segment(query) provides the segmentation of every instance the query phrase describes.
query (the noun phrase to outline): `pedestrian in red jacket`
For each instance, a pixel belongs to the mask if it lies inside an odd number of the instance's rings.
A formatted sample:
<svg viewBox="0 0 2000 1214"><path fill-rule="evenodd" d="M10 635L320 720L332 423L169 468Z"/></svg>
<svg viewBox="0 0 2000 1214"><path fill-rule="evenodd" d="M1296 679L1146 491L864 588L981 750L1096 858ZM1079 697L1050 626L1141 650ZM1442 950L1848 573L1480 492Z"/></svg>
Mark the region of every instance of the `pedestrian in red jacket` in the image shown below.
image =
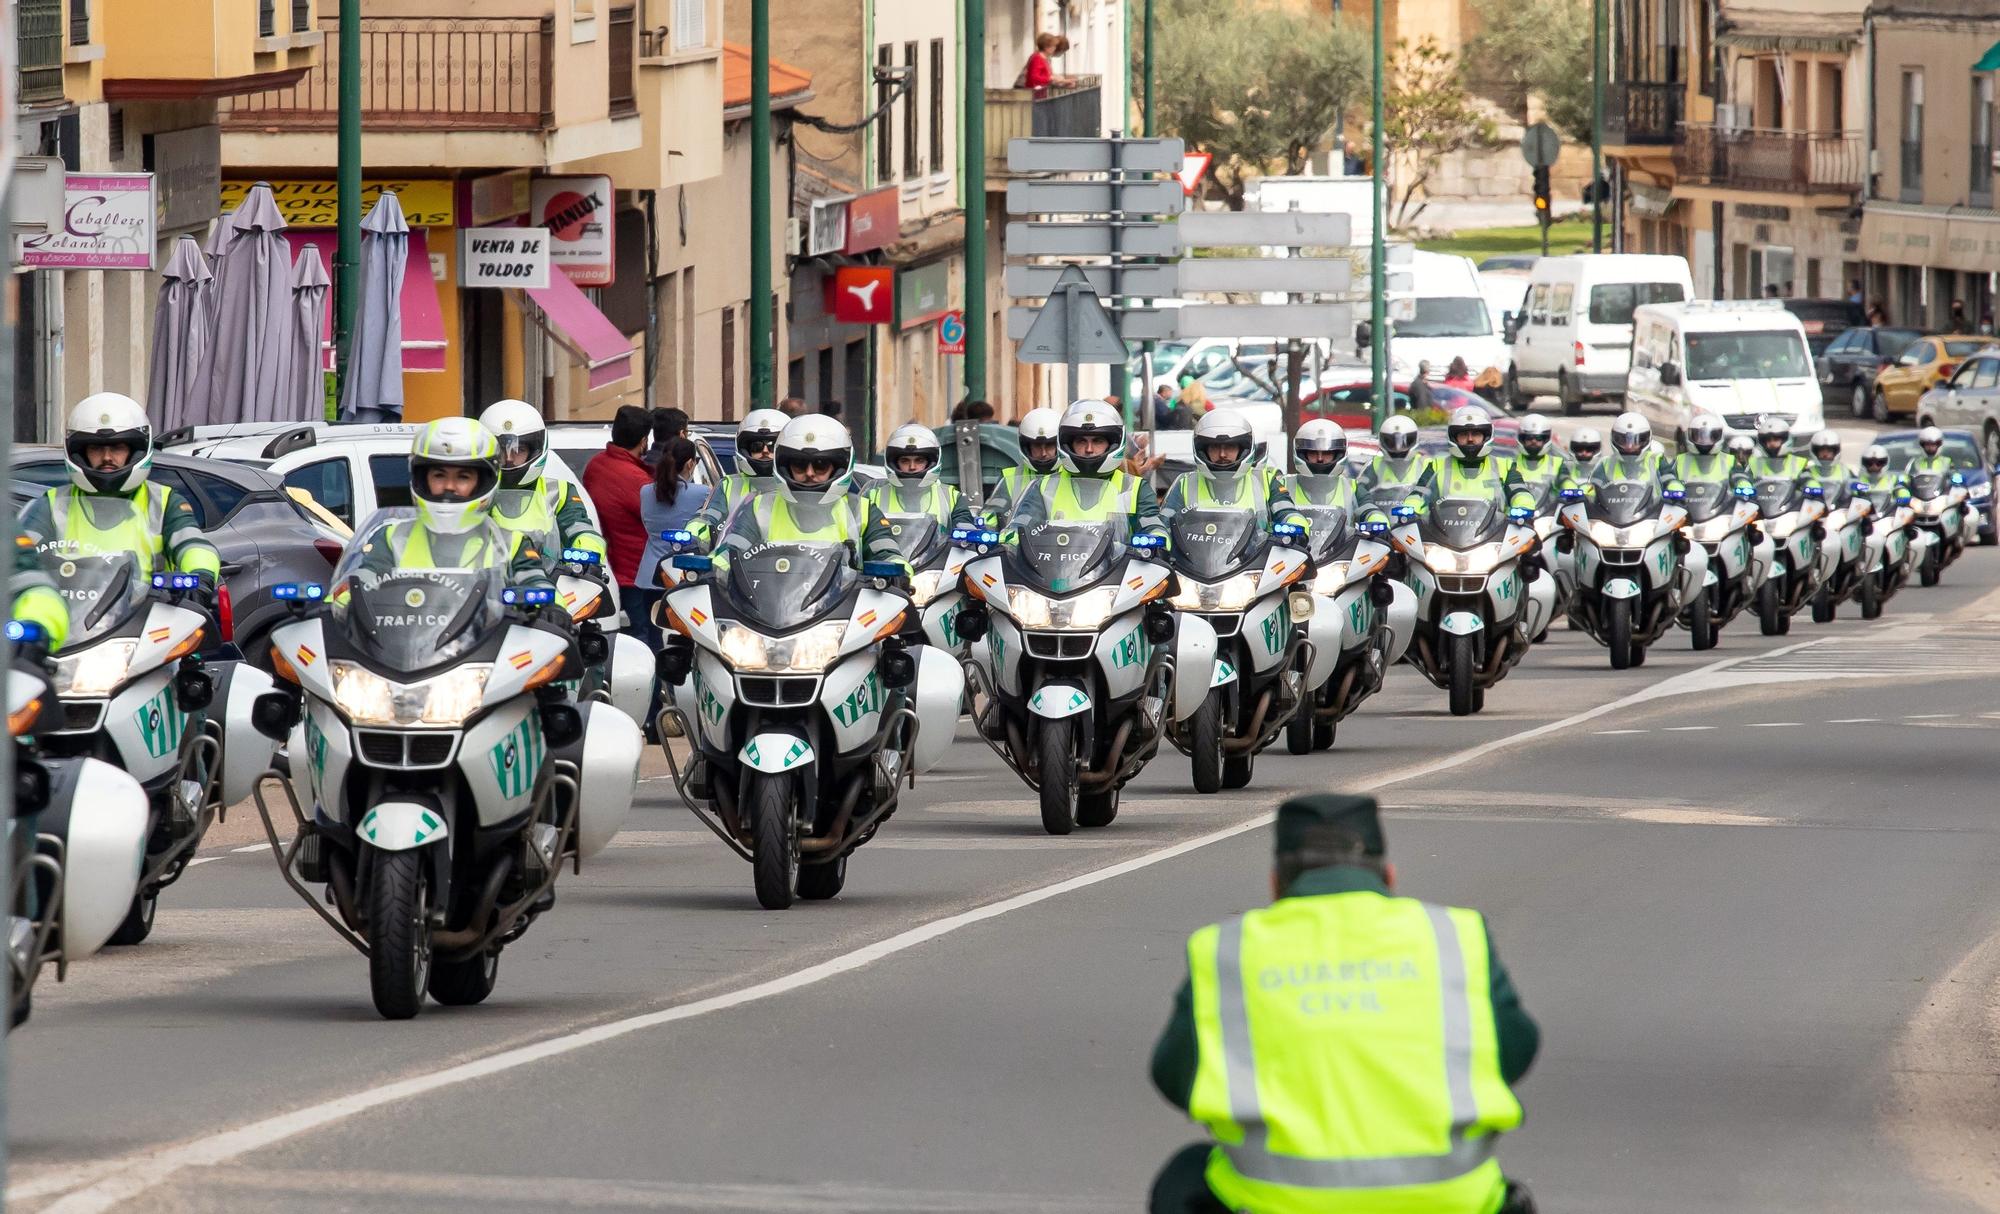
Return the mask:
<svg viewBox="0 0 2000 1214"><path fill-rule="evenodd" d="M653 424L647 410L633 406L622 406L613 417L611 440L603 451L591 458L582 473L583 488L595 506L608 551L611 574L623 593L636 585L638 567L648 539L641 512L639 492L653 481L653 470L642 461Z"/></svg>

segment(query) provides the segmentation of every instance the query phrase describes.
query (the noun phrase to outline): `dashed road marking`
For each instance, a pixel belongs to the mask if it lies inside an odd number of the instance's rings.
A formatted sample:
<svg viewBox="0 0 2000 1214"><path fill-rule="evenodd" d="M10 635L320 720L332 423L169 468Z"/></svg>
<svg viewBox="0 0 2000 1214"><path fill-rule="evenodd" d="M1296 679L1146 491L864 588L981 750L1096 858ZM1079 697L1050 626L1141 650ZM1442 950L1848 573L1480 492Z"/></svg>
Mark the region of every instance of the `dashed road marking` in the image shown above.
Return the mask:
<svg viewBox="0 0 2000 1214"><path fill-rule="evenodd" d="M1866 724L1879 723L1879 718L1847 718L1845 719L1835 719L1825 722L1828 724Z"/></svg>
<svg viewBox="0 0 2000 1214"><path fill-rule="evenodd" d="M1773 728L1796 727L1802 722L1788 721L1781 722L1756 722L1747 724L1747 728Z"/></svg>
<svg viewBox="0 0 2000 1214"><path fill-rule="evenodd" d="M1711 725L1693 725L1691 726L1665 727L1664 732L1687 732L1710 731L1719 727Z"/></svg>

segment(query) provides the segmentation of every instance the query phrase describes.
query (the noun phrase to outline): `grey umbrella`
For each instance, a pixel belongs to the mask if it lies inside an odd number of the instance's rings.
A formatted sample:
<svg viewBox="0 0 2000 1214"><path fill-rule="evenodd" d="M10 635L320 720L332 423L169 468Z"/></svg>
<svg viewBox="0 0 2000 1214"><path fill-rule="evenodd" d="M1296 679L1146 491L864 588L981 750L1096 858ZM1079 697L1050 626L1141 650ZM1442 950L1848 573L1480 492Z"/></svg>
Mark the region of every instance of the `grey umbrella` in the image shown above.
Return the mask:
<svg viewBox="0 0 2000 1214"><path fill-rule="evenodd" d="M260 183L251 189L231 218L232 229L223 248L223 269L216 287L215 329L208 386L211 420L224 422L285 420L294 413L282 404L292 380L294 318L290 248L283 234L285 224L268 187Z"/></svg>
<svg viewBox="0 0 2000 1214"><path fill-rule="evenodd" d="M293 267L292 290L295 318L292 366L293 390L289 396L286 420L319 421L325 417L325 398L322 343L326 321L329 279L317 246L306 243L300 248Z"/></svg>
<svg viewBox="0 0 2000 1214"><path fill-rule="evenodd" d="M206 401L202 378L211 340L210 325L211 272L194 238L185 235L178 240L163 273L157 295L146 410L157 428L163 431L195 422Z"/></svg>
<svg viewBox="0 0 2000 1214"><path fill-rule="evenodd" d="M400 301L408 243L408 228L395 193L383 191L362 224L358 306L349 345L339 415L342 421L371 422L400 420L403 408L402 324Z"/></svg>

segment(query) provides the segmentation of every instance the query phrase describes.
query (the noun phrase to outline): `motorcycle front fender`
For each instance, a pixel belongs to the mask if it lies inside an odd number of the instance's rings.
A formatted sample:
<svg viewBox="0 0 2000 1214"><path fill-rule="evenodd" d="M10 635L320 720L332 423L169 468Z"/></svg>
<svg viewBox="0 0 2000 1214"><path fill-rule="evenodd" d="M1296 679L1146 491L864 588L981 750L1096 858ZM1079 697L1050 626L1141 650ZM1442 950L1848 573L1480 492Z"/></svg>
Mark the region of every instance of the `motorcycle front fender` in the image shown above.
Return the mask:
<svg viewBox="0 0 2000 1214"><path fill-rule="evenodd" d="M442 814L430 806L413 801L388 801L371 808L363 817L357 828L360 838L378 850L388 852L407 851L442 841L449 837L449 827Z"/></svg>
<svg viewBox="0 0 2000 1214"><path fill-rule="evenodd" d="M809 766L815 761L816 755L810 743L799 735L778 731L768 731L757 734L746 742L739 752L738 759L744 766L764 774L783 774Z"/></svg>
<svg viewBox="0 0 2000 1214"><path fill-rule="evenodd" d="M1450 635L1470 635L1484 630L1486 626L1484 619L1477 612L1458 611L1446 613L1441 620L1439 625L1441 632Z"/></svg>
<svg viewBox="0 0 2000 1214"><path fill-rule="evenodd" d="M1553 617L1557 598L1557 588L1553 576L1542 576L1527 585L1524 608L1525 618L1525 636L1530 640L1541 635Z"/></svg>
<svg viewBox="0 0 2000 1214"><path fill-rule="evenodd" d="M1387 651L1385 657L1388 664L1394 664L1401 660L1410 645L1415 632L1418 609L1417 595L1407 585L1399 581L1389 581L1391 601L1385 612L1386 626L1389 634Z"/></svg>
<svg viewBox="0 0 2000 1214"><path fill-rule="evenodd" d="M606 634L611 647L606 670L609 693L614 706L635 722L644 722L650 709L656 676L656 656L645 644L629 633L623 631Z"/></svg>
<svg viewBox="0 0 2000 1214"><path fill-rule="evenodd" d="M1216 671L1219 642L1212 626L1205 618L1190 614L1181 614L1178 618L1173 654L1175 662L1172 713L1175 721L1184 721L1195 715L1205 700Z"/></svg>
<svg viewBox="0 0 2000 1214"><path fill-rule="evenodd" d="M1058 720L1089 713L1093 705L1089 692L1074 682L1051 682L1038 687L1029 697L1027 707L1032 715L1046 719Z"/></svg>
<svg viewBox="0 0 2000 1214"><path fill-rule="evenodd" d="M1641 595L1641 589L1637 582L1632 579L1620 577L1611 579L1601 588L1600 593L1603 597L1610 599L1636 599Z"/></svg>
<svg viewBox="0 0 2000 1214"><path fill-rule="evenodd" d="M1312 659L1305 672L1304 687L1309 690L1317 690L1331 676L1345 647L1366 637L1356 637L1351 626L1351 614L1353 601L1366 593L1365 588L1350 588L1337 597L1317 599L1314 614L1306 623L1306 638L1313 647Z"/></svg>
<svg viewBox="0 0 2000 1214"><path fill-rule="evenodd" d="M220 802L225 808L249 797L259 777L271 767L278 743L257 732L250 720L256 698L275 689L275 683L267 673L243 661L220 665L216 672L217 689L211 715L218 715L223 727Z"/></svg>

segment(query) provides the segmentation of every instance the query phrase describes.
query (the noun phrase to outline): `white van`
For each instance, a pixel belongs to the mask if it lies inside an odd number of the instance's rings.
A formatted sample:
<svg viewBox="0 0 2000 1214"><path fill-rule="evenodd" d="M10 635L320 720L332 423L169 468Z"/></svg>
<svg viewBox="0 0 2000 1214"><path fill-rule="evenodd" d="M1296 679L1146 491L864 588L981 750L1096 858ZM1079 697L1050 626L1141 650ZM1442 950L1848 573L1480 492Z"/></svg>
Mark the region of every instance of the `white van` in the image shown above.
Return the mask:
<svg viewBox="0 0 2000 1214"><path fill-rule="evenodd" d="M1679 440L1688 421L1697 413L1710 412L1721 418L1729 434L1754 434L1758 417L1769 414L1787 419L1795 449L1804 448L1814 432L1825 427L1822 402L1803 323L1778 300L1760 301L1707 301L1646 305L1635 310L1626 404L1649 419L1656 435Z"/></svg>
<svg viewBox="0 0 2000 1214"><path fill-rule="evenodd" d="M1392 376L1399 382L1413 377L1420 363L1429 363L1428 379L1441 382L1454 358L1463 358L1474 378L1490 367L1505 372L1510 358L1474 262L1464 256L1414 251L1410 269L1411 291L1391 291L1387 305L1393 320L1389 351ZM1357 326L1357 352L1365 351L1364 326ZM1390 274L1402 274L1400 268L1391 268Z"/></svg>
<svg viewBox="0 0 2000 1214"><path fill-rule="evenodd" d="M1644 254L1581 254L1540 259L1531 271L1525 306L1512 325L1513 374L1509 381L1509 403L1523 409L1533 396L1544 394L1558 395L1565 415L1577 416L1585 399L1619 400L1625 394L1633 332L1632 319L1636 307L1691 299L1694 295L1688 262L1680 256Z"/></svg>

